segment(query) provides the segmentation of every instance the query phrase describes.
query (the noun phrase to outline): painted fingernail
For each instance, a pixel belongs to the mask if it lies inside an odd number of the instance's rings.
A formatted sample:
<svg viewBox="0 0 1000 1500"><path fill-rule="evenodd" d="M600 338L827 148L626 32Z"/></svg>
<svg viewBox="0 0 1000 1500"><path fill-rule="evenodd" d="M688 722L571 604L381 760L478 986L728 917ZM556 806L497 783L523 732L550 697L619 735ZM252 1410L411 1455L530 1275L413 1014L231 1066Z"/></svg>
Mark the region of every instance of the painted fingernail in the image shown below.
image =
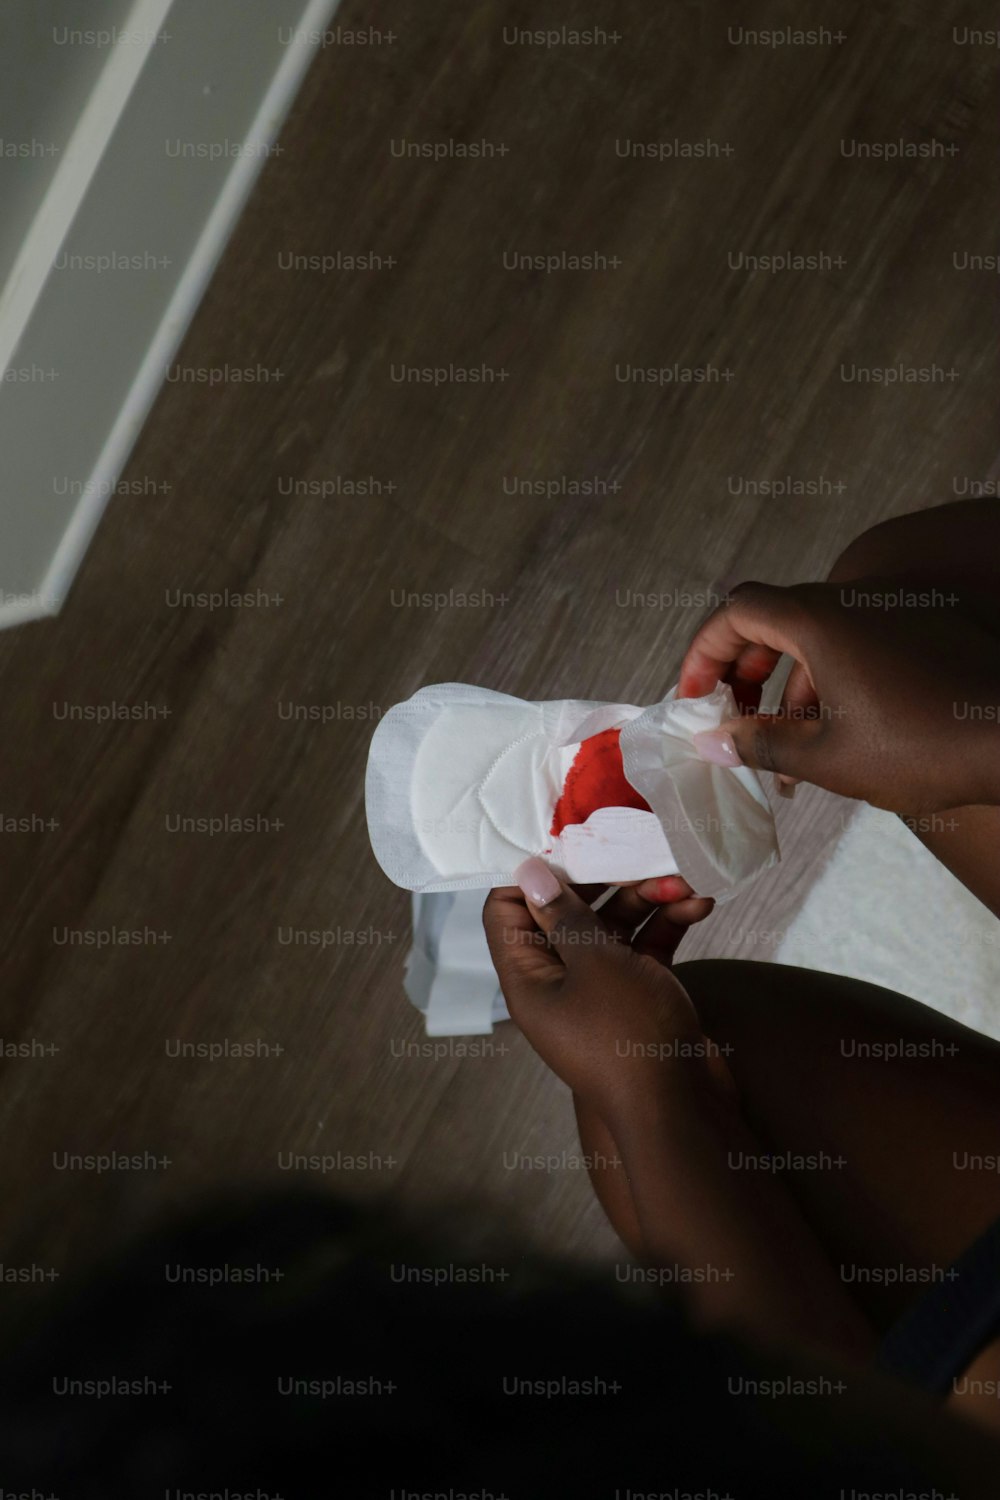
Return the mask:
<svg viewBox="0 0 1000 1500"><path fill-rule="evenodd" d="M668 876L648 879L639 883L637 887L637 894L644 899L656 903L669 903L686 898L690 889L680 876Z"/></svg>
<svg viewBox="0 0 1000 1500"><path fill-rule="evenodd" d="M720 728L696 733L692 736L692 742L699 757L707 762L728 767L740 767L743 763L738 752L732 735L724 729Z"/></svg>
<svg viewBox="0 0 1000 1500"><path fill-rule="evenodd" d="M559 880L543 860L537 857L531 857L522 863L514 873L515 880L530 903L538 907L545 906L561 893L561 886Z"/></svg>

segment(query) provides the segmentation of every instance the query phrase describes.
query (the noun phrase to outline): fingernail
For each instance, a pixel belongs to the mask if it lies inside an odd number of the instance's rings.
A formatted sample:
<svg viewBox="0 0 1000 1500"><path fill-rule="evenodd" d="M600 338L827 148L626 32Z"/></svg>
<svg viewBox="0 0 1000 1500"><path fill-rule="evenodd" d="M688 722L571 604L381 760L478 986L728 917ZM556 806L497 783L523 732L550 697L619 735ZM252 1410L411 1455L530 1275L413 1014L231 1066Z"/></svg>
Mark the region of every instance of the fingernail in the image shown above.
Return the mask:
<svg viewBox="0 0 1000 1500"><path fill-rule="evenodd" d="M656 903L669 903L685 898L689 892L686 882L679 876L669 876L648 879L638 883L637 894L646 900Z"/></svg>
<svg viewBox="0 0 1000 1500"><path fill-rule="evenodd" d="M692 738L692 742L699 757L707 762L728 767L740 767L743 763L737 751L732 734L722 728L695 733Z"/></svg>
<svg viewBox="0 0 1000 1500"><path fill-rule="evenodd" d="M514 879L530 903L538 907L543 907L560 894L561 888L559 880L543 860L537 857L531 857L522 863L514 873Z"/></svg>

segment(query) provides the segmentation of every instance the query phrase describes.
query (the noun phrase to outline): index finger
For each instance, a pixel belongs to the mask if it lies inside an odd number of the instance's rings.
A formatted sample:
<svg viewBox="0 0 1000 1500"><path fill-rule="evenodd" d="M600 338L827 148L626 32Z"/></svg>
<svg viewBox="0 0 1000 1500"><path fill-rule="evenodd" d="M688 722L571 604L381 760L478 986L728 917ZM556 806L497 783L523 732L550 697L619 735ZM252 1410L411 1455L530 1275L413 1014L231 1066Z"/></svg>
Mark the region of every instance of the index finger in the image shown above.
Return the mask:
<svg viewBox="0 0 1000 1500"><path fill-rule="evenodd" d="M703 696L711 691L748 646L759 646L803 660L802 630L804 614L789 588L752 582L739 585L731 594L727 602L717 608L696 633L682 663L677 697Z"/></svg>

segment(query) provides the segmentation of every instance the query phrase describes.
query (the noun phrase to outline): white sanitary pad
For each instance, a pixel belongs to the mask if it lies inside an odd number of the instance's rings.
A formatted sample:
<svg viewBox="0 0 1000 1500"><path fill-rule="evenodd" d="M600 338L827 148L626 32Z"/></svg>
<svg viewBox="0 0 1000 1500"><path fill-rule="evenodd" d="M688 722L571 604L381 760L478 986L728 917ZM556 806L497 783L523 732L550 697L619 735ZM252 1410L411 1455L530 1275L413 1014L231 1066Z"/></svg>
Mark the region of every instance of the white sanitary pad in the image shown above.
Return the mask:
<svg viewBox="0 0 1000 1500"><path fill-rule="evenodd" d="M575 883L617 883L679 872L698 894L724 898L778 860L777 842L768 800L753 770L714 766L699 758L691 742L694 733L715 727L737 712L730 688L722 683L705 697L680 700L674 694L648 708L570 700L536 703L463 684L426 687L384 715L372 738L366 780L366 809L372 847L381 866L394 883L417 892L442 892L511 884L515 868L530 855L541 855L561 876ZM610 765L617 753L606 732L618 728L624 797L645 806L599 806L587 812L584 763Z"/></svg>

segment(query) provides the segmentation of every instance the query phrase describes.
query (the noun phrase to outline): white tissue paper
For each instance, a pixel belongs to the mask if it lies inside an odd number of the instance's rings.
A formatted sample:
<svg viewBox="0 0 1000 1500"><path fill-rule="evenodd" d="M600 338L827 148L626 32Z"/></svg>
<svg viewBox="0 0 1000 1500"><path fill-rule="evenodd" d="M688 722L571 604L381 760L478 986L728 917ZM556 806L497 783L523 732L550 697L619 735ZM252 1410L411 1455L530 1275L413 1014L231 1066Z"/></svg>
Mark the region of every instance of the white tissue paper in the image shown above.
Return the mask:
<svg viewBox="0 0 1000 1500"><path fill-rule="evenodd" d="M674 690L651 708L570 700L536 703L459 683L426 687L384 715L372 738L366 780L366 809L373 852L390 880L414 892L414 945L408 960L406 991L426 1016L429 1035L484 1033L506 1013L482 933L481 900L466 893L512 882L514 870L529 855L539 855L568 882L610 884L679 872L698 894L725 900L778 859L774 823L766 795L752 769L718 767L699 758L691 737L737 714L732 692L724 683L702 698L677 699Z"/></svg>

